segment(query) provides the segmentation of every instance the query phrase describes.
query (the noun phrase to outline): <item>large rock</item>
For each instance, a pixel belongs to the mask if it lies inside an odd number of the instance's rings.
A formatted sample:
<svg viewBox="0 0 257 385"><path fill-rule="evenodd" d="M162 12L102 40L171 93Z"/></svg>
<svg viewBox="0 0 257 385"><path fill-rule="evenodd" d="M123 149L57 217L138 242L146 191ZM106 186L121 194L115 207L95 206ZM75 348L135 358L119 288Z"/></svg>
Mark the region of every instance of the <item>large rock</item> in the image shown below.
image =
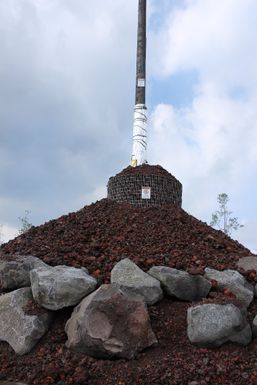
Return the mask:
<svg viewBox="0 0 257 385"><path fill-rule="evenodd" d="M150 321L145 302L143 297L124 291L117 285L103 285L96 291L87 297L75 308L73 313L66 325L65 330L68 336L67 347L94 357L105 358L111 358L118 357L131 359L140 351L158 342L151 328Z"/></svg>
<svg viewBox="0 0 257 385"><path fill-rule="evenodd" d="M46 332L48 330L51 319L51 313L43 310L37 315L32 315L26 314L26 306L32 303L33 300L32 293L30 288L21 288L7 294L0 296L0 340L7 342L14 350L17 354L22 355L31 351L38 341Z"/></svg>
<svg viewBox="0 0 257 385"><path fill-rule="evenodd" d="M11 290L23 287L30 286L30 270L40 267L48 267L45 263L39 259L35 257L29 255L27 256L13 256L12 260L5 261L1 260L0 263L0 283L2 288Z"/></svg>
<svg viewBox="0 0 257 385"><path fill-rule="evenodd" d="M56 267L41 268L35 269L31 271L30 276L33 296L36 302L45 308L52 310L58 310L67 307L77 305L81 300L83 298L93 291L94 291L97 285L97 281L86 272L85 270L66 266L54 266Z"/></svg>
<svg viewBox="0 0 257 385"><path fill-rule="evenodd" d="M247 256L249 257L243 257L239 259L237 263L237 267L240 268L244 269L246 271L251 270L255 270L257 273L257 257L251 256Z"/></svg>
<svg viewBox="0 0 257 385"><path fill-rule="evenodd" d="M252 333L251 328L247 321L245 312L233 304L228 304L224 305L218 304L203 304L188 309L187 316L187 322L188 324L187 333L191 343L201 347L217 347L228 341L235 342L242 345L246 345L250 343L252 338Z"/></svg>
<svg viewBox="0 0 257 385"><path fill-rule="evenodd" d="M163 296L163 293L159 281L143 271L133 262L130 259L126 258L119 262L115 265L111 272L111 283L117 283L122 287L136 294L142 295L149 306L161 300Z"/></svg>
<svg viewBox="0 0 257 385"><path fill-rule="evenodd" d="M200 275L191 275L187 272L163 266L156 266L151 268L147 273L159 280L164 291L166 293L170 296L173 296L179 299L187 301L191 301L200 299L207 296L211 288L211 283L206 279Z"/></svg>
<svg viewBox="0 0 257 385"><path fill-rule="evenodd" d="M234 270L229 270L219 271L214 269L206 268L204 276L209 280L213 280L217 281L218 288L222 290L226 288L230 289L232 293L236 296L239 301L247 307L252 302L254 295L254 290L252 285L248 283L244 277L238 272Z"/></svg>

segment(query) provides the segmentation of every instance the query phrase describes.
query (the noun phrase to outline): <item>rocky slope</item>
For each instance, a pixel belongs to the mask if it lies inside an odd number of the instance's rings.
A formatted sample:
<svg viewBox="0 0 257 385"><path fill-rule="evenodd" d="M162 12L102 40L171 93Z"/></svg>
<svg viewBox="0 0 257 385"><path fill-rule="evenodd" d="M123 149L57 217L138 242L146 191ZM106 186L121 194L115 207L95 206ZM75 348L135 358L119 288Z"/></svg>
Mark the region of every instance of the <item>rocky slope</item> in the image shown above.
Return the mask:
<svg viewBox="0 0 257 385"><path fill-rule="evenodd" d="M201 273L206 266L218 269L233 268L240 257L250 255L250 251L221 232L213 229L180 209L168 205L157 208L138 209L126 204L120 204L104 199L73 213L64 216L32 229L1 247L0 254L1 259L12 259L14 254L32 254L52 265L66 264L72 266L84 266L100 282L109 282L110 273L115 263L125 256L130 258L146 271L153 265L164 265L184 269L191 272ZM186 334L186 310L192 304L166 299L149 308L153 329L159 341L158 346L139 354L136 360L101 361L70 351L63 345L67 339L64 330L64 326L71 313L71 309L59 311L51 329L30 354L21 357L16 356L6 343L0 342L0 379L17 380L30 384L80 385L88 383L92 385L133 385L137 384L158 385L205 385L209 384L236 385L252 385L257 383L257 367L256 358L257 344L255 340L246 348L229 343L218 349L198 349L191 345ZM250 318L257 314L257 306L255 302L250 307ZM256 274L252 272L247 275L252 281L256 280Z"/></svg>
<svg viewBox="0 0 257 385"><path fill-rule="evenodd" d="M170 205L143 209L134 207L125 203L118 203L104 199L73 213L68 214L40 226L31 228L27 233L20 236L1 247L0 252L1 258L7 258L15 253L27 255L31 254L52 265L66 264L73 266L85 266L92 274L105 282L109 281L109 275L113 265L123 257L128 257L138 264L141 268L149 268L154 265L163 265L201 272L206 266L221 269L228 267L234 267L236 262L240 257L250 255L250 251L220 231L215 230L188 214L183 210Z"/></svg>

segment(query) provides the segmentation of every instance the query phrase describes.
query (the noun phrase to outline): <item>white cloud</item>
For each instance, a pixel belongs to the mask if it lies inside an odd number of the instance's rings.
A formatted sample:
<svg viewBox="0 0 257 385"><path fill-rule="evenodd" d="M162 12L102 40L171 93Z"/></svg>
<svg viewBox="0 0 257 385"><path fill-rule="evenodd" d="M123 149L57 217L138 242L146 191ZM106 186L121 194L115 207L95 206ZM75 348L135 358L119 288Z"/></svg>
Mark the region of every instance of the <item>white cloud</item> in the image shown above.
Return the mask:
<svg viewBox="0 0 257 385"><path fill-rule="evenodd" d="M9 241L9 240L14 238L18 233L18 229L12 226L4 225L0 225L0 244Z"/></svg>
<svg viewBox="0 0 257 385"><path fill-rule="evenodd" d="M232 237L236 239L241 240L244 242L253 253L257 254L257 239L256 235L257 223L257 218L253 219L250 219L240 222L244 224L244 227L240 228L239 230L232 234Z"/></svg>
<svg viewBox="0 0 257 385"><path fill-rule="evenodd" d="M219 82L223 82L223 87L229 85L235 86L235 80L240 83L242 81L248 86L254 89L256 85L249 81L249 77L253 74L256 81L255 68L255 60L257 53L255 49L257 44L255 36L257 13L257 5L255 0L225 0L221 3L214 0L186 0L185 7L170 13L158 34L158 39L162 39L163 45L158 45L159 51L156 57L158 57L158 65L155 67L161 70L165 76L174 73L179 70L185 70L195 68L201 71L201 77L214 79L217 87Z"/></svg>
<svg viewBox="0 0 257 385"><path fill-rule="evenodd" d="M191 104L182 109L169 105L158 105L152 115L153 132L151 136L152 150L151 154L154 162L162 164L183 182L184 190L184 207L198 217L208 220L215 209L217 194L223 192L227 192L237 209L236 216L243 216L252 227L246 226L251 234L257 229L257 206L255 197L257 188L257 76L255 64L257 60L256 26L257 4L255 0L225 0L219 4L213 0L187 0L184 8L171 12L163 26L153 38L158 53L152 59L157 76L162 77L176 76L179 71L196 71L198 75L198 84L194 86L194 96ZM237 234L242 242L252 244L252 238L246 234L246 230ZM246 203L252 201L251 208Z"/></svg>
<svg viewBox="0 0 257 385"><path fill-rule="evenodd" d="M129 164L134 90L136 18L137 1L115 0L101 0L89 2L82 0L9 0L0 3L0 48L1 52L0 77L0 197L9 200L1 209L0 215L2 223L11 223L14 227L18 217L27 209L31 211L32 222L36 224L85 205L85 198L114 172L120 171L120 164Z"/></svg>

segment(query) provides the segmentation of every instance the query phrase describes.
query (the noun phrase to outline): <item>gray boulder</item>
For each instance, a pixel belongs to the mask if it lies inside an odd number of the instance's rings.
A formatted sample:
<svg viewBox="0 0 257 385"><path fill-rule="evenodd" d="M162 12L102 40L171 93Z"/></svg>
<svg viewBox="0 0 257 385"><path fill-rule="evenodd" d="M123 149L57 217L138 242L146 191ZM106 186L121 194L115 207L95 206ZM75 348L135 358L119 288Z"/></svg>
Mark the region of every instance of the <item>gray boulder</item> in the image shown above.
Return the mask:
<svg viewBox="0 0 257 385"><path fill-rule="evenodd" d="M250 343L252 338L252 333L251 328L247 321L245 312L233 304L219 305L221 304L203 304L188 309L187 316L187 323L188 325L187 330L188 338L192 344L202 347L217 347L229 341L231 342L235 342L242 345L246 345Z"/></svg>
<svg viewBox="0 0 257 385"><path fill-rule="evenodd" d="M157 343L156 338L151 328L150 321L146 305L143 297L124 291L116 284L110 285L102 285L99 289L88 296L75 308L71 317L66 324L65 330L68 336L68 340L66 346L76 351L82 352L94 357L103 358L115 358L115 357L131 359L140 351Z"/></svg>
<svg viewBox="0 0 257 385"><path fill-rule="evenodd" d="M254 290L252 285L248 283L244 277L238 272L234 270L229 270L219 271L214 269L206 268L205 271L204 277L209 280L213 280L217 281L218 288L222 290L226 288L230 289L231 291L241 303L247 307L252 302L254 295Z"/></svg>
<svg viewBox="0 0 257 385"><path fill-rule="evenodd" d="M250 270L255 270L257 273L257 256L250 256L246 257L243 257L239 259L237 263L237 267L240 268L244 269L245 271Z"/></svg>
<svg viewBox="0 0 257 385"><path fill-rule="evenodd" d="M49 327L51 319L51 313L43 310L37 315L32 315L26 314L26 308L33 300L32 294L30 288L22 288L0 296L0 340L7 342L14 350L17 354L22 355L31 351L41 337L45 334Z"/></svg>
<svg viewBox="0 0 257 385"><path fill-rule="evenodd" d="M30 270L40 267L45 267L49 266L41 260L33 256L27 255L29 256L13 256L12 260L5 261L1 260L0 263L0 284L3 289L8 289L12 290L23 287L30 286Z"/></svg>
<svg viewBox="0 0 257 385"><path fill-rule="evenodd" d="M119 262L115 265L111 272L111 283L115 283L119 285L123 288L132 292L143 296L147 304L151 305L159 301L163 298L163 293L159 281L143 271L133 262L130 259L126 258Z"/></svg>
<svg viewBox="0 0 257 385"><path fill-rule="evenodd" d="M211 288L211 283L206 279L200 275L191 275L187 272L163 266L156 266L151 268L147 273L160 281L164 292L170 296L173 296L181 300L190 301L198 300L207 296Z"/></svg>
<svg viewBox="0 0 257 385"><path fill-rule="evenodd" d="M77 305L81 300L83 298L93 291L94 291L97 285L97 281L83 270L77 268L65 266L60 266L50 267L46 268L40 268L32 270L30 275L32 291L35 301L43 307L52 310L58 310L67 307Z"/></svg>

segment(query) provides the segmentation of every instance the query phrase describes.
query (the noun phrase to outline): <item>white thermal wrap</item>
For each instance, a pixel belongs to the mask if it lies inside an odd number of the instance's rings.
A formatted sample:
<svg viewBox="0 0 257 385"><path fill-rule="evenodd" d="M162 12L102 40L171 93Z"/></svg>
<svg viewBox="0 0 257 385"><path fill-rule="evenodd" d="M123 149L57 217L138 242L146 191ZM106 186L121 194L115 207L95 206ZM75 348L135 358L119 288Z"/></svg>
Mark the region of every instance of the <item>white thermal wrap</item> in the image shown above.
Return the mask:
<svg viewBox="0 0 257 385"><path fill-rule="evenodd" d="M143 104L136 104L134 110L133 133L133 145L131 163L132 166L137 166L141 165L147 161L146 157L147 143L147 107Z"/></svg>

